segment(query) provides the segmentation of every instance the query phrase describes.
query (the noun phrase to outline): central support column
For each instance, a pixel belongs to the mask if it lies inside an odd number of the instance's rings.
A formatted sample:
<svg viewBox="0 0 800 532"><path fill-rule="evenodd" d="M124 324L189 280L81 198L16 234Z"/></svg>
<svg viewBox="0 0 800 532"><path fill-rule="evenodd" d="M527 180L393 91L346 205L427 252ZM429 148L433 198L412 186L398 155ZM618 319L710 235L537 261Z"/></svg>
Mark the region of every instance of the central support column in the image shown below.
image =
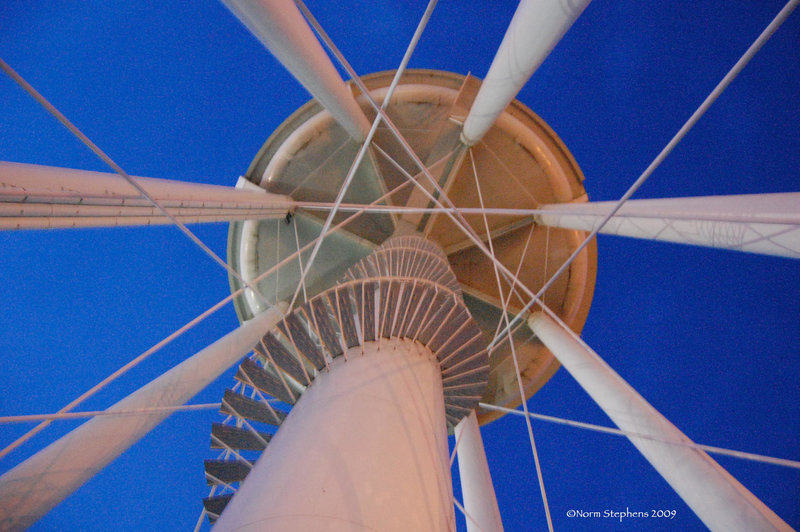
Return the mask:
<svg viewBox="0 0 800 532"><path fill-rule="evenodd" d="M412 530L439 531L455 530L441 371L436 359L428 348L409 340L384 339L352 348L331 363L330 372L322 371L303 394L216 524L215 530L255 530L330 531L376 530L405 532Z"/></svg>

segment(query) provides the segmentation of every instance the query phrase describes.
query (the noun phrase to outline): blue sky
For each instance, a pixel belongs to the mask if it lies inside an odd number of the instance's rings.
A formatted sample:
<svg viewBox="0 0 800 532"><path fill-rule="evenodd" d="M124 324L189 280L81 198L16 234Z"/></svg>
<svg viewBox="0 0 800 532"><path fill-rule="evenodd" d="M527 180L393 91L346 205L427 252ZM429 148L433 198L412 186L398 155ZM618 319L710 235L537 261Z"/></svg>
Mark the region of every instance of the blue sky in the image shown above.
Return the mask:
<svg viewBox="0 0 800 532"><path fill-rule="evenodd" d="M130 174L232 185L273 129L310 97L219 3L9 1L0 6L0 56L40 91ZM583 337L655 407L697 442L787 458L800 459L798 384L800 263L792 260L601 236L597 289ZM227 274L173 227L100 230L0 233L0 370L4 376L0 404L1 414L50 413L228 294ZM591 200L612 200L621 196L782 6L780 2L721 1L642 3L595 0L520 94L520 99L551 124L581 165ZM800 162L800 60L800 14L794 14L635 197L657 197L797 191ZM206 490L202 469L214 413L176 414L37 524L36 530L171 530L193 528ZM625 439L534 421L555 528L571 530L695 530L703 526ZM308 4L359 74L396 68L425 6L419 2L314 2ZM514 9L515 2L461 2L441 0L410 66L484 75ZM7 78L0 76L0 160L106 171L105 166ZM506 417L484 428L485 443L507 530L542 530L545 523L524 421ZM102 409L237 325L232 308L226 308L84 405L81 409ZM800 527L800 471L722 457L718 461L795 528ZM532 411L602 424L610 422L562 369L528 404ZM627 509L677 509L675 520L581 521L565 517L567 510ZM3 471L76 425L64 421L0 462ZM226 224L191 227L217 253L225 255ZM217 402L232 379L226 374L194 401ZM29 427L0 426L0 444L7 444Z"/></svg>

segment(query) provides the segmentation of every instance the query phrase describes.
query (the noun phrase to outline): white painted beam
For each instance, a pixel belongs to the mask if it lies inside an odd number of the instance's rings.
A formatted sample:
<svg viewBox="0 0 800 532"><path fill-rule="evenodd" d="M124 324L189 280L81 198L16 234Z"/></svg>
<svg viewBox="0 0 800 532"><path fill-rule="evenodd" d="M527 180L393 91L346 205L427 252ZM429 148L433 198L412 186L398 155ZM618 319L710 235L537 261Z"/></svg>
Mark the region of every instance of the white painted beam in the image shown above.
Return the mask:
<svg viewBox="0 0 800 532"><path fill-rule="evenodd" d="M0 530L21 530L29 527L155 427L169 415L169 410L138 415L113 416L109 415L95 417L38 452L0 477ZM128 411L154 407L182 405L245 355L269 329L273 328L282 317L286 307L285 302L265 311L112 406L108 410Z"/></svg>
<svg viewBox="0 0 800 532"><path fill-rule="evenodd" d="M531 315L528 321L530 328L583 388L621 430L654 438L628 436L633 444L697 515L710 530L727 532L772 531L792 531L791 527L786 523L726 471L705 452L696 448L665 443L664 440L686 444L692 441L654 408L612 369L592 350L572 336L545 314L539 312Z"/></svg>
<svg viewBox="0 0 800 532"><path fill-rule="evenodd" d="M459 473L463 497L464 509L469 516L466 520L467 532L503 532L503 526L479 428L474 409L467 417L463 418L455 428L455 437L458 444L457 450Z"/></svg>
<svg viewBox="0 0 800 532"><path fill-rule="evenodd" d="M18 230L99 228L142 226L164 225L173 224L171 220L160 214L141 216L127 214L123 211L113 216L86 216L82 213L75 216L46 216L0 216L0 230ZM185 215L173 213L171 209L166 209L173 214L175 219L182 224L221 223L236 221L258 220L282 217L285 215L266 215L261 211L229 213L217 215Z"/></svg>
<svg viewBox="0 0 800 532"><path fill-rule="evenodd" d="M173 223L125 180L117 174L6 162L0 162L0 229L28 229L66 227L88 227L165 224ZM293 201L289 197L271 194L257 187L247 189L151 178L135 177L136 182L156 201L183 223L196 223L253 219L280 218L293 209Z"/></svg>
<svg viewBox="0 0 800 532"><path fill-rule="evenodd" d="M778 193L774 194L739 195L637 200L630 200L601 228L600 233L718 248L789 257L800 258L800 193ZM583 203L545 205L539 208L548 212L537 215L537 222L545 226L591 231L615 208L616 202Z"/></svg>
<svg viewBox="0 0 800 532"><path fill-rule="evenodd" d="M248 29L333 116L355 140L361 143L365 138L371 126L351 93L344 83L316 37L294 2L286 0L223 0L226 6Z"/></svg>
<svg viewBox="0 0 800 532"><path fill-rule="evenodd" d="M471 146L476 144L491 127L510 102L515 98L519 91L590 2L590 0L522 0L517 9L464 124L461 139L464 144Z"/></svg>

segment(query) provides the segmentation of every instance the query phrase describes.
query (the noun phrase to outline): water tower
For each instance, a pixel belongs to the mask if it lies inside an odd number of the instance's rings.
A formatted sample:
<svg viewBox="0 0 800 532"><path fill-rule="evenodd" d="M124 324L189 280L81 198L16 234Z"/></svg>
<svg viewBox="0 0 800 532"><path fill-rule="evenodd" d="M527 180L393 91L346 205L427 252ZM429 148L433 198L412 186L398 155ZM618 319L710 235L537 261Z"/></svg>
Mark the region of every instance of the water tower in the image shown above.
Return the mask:
<svg viewBox="0 0 800 532"><path fill-rule="evenodd" d="M243 328L111 408L156 408L184 401L255 345L254 355L239 367L237 388L223 398L223 411L232 417L212 430L212 444L228 451L228 460L207 462L206 477L223 491L205 504L222 529L282 523L294 530L366 526L452 528L446 431L459 433L468 521L484 530L501 529L476 428L501 414L478 403L513 409L531 395L563 364L617 423L695 511L713 529L781 529L787 526L656 412L572 333L579 332L591 303L596 259L593 243L584 244L584 232L606 224L614 206L587 203L580 171L567 150L545 123L512 97L584 7L522 3L486 81L432 70L376 74L347 85L336 74L298 11L276 3L230 2L231 9L318 99L297 110L269 139L230 198L254 212L234 213L229 205L203 211L219 191L139 181L152 202L196 201L184 216L243 220L232 225L229 246L233 294ZM141 424L95 419L1 477L4 525L26 526L158 422L151 416ZM611 226L618 233L748 249L746 239L720 241L713 230L696 234L680 228L700 221L713 228L719 211L748 208L755 215L793 200L784 196L751 200L731 199L633 204ZM60 204L51 187L65 176L41 168L9 167L7 180L41 185L41 203ZM758 220L775 231L754 243L758 252L797 255L796 229L787 232L781 223ZM100 216L103 223L120 224L134 211L107 188L105 199L117 210ZM98 177L77 172L69 176L78 191ZM74 224L94 211L81 205L76 215L61 222ZM418 512L386 500L398 491ZM261 431L254 423L281 425L275 433ZM723 224L746 226L753 220L724 219ZM250 461L244 453L263 452L259 460ZM234 497L224 491L243 481ZM262 504L265 493L279 503Z"/></svg>

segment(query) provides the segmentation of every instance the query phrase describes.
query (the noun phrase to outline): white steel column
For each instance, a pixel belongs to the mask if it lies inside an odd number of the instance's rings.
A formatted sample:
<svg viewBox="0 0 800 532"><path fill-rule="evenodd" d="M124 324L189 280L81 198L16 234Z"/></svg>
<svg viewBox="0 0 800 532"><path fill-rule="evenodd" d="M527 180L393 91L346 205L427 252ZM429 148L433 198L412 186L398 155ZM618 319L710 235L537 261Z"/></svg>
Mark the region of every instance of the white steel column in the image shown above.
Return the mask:
<svg viewBox="0 0 800 532"><path fill-rule="evenodd" d="M289 0L222 0L230 10L267 48L313 96L324 106L354 139L360 142L365 139L370 126L363 112L342 80L317 39L293 1Z"/></svg>
<svg viewBox="0 0 800 532"><path fill-rule="evenodd" d="M0 530L21 530L30 526L166 418L170 411L133 415L95 417L43 449L0 477ZM275 326L282 317L287 305L281 302L277 307L270 308L112 406L109 411L128 411L151 407L182 405L246 354L258 341L264 333Z"/></svg>
<svg viewBox="0 0 800 532"><path fill-rule="evenodd" d="M612 218L600 229L600 233L645 239L665 241L796 258L800 258L800 193L775 193L771 194L739 195L635 200L628 200ZM541 206L546 212L537 216L537 223L548 226L590 231L597 227L615 206L617 202L591 202L587 203L555 204Z"/></svg>
<svg viewBox="0 0 800 532"><path fill-rule="evenodd" d="M166 217L131 185L117 174L7 162L0 162L0 229L28 229L62 227L89 227L131 225L169 224L173 222ZM293 209L293 201L286 196L271 194L260 188L246 189L152 178L134 177L135 181L157 202L182 222L207 222L276 217L283 217Z"/></svg>
<svg viewBox="0 0 800 532"><path fill-rule="evenodd" d="M468 532L503 532L503 526L479 428L474 410L455 427L455 436L457 443L458 466L463 497L464 508L469 516L466 520Z"/></svg>
<svg viewBox="0 0 800 532"><path fill-rule="evenodd" d="M463 143L471 146L477 143L489 129L527 81L590 2L590 0L522 0L517 9L464 124L461 138Z"/></svg>
<svg viewBox="0 0 800 532"><path fill-rule="evenodd" d="M751 531L792 530L786 523L702 450L629 435L630 440L676 492L711 530L728 532L733 531L747 532ZM528 324L538 337L619 428L625 431L677 442L691 443L688 437L666 419L616 373L592 350L574 338L558 324L543 313L534 313L529 319Z"/></svg>
<svg viewBox="0 0 800 532"><path fill-rule="evenodd" d="M410 340L384 339L361 346L357 346L332 362L330 371L320 373L300 398L215 525L215 531L291 530L297 532L372 530L405 532L410 531L446 531L455 530L441 373L437 360L428 349Z"/></svg>

